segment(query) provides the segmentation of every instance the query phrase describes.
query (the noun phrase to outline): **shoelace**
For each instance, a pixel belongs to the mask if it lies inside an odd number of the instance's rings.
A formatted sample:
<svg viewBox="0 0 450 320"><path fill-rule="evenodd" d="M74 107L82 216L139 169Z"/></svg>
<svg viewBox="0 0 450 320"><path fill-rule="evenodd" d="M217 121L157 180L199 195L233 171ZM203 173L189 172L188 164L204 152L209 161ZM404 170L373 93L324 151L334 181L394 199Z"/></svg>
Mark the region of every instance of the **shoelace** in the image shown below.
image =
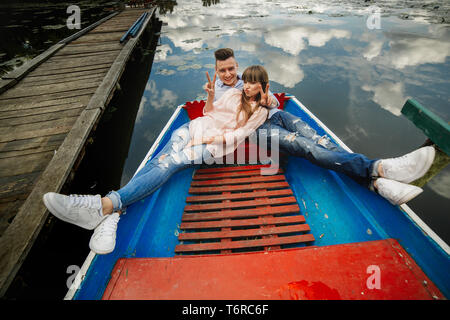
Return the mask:
<svg viewBox="0 0 450 320"><path fill-rule="evenodd" d="M120 216L114 214L107 218L102 222L98 228L98 234L107 234L107 235L115 233L115 232L117 229L117 225L120 218Z"/></svg>
<svg viewBox="0 0 450 320"><path fill-rule="evenodd" d="M78 207L91 208L100 209L99 203L97 197L90 195L79 195L73 194L75 195L69 195L69 203L71 206Z"/></svg>

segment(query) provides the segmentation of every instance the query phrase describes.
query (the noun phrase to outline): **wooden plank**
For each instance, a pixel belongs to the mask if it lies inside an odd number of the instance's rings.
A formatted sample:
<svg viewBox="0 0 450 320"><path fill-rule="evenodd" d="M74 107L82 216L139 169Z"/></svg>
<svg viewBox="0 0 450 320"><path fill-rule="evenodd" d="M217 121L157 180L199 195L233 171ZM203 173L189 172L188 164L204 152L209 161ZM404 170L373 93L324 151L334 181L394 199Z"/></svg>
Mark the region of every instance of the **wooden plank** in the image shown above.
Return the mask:
<svg viewBox="0 0 450 320"><path fill-rule="evenodd" d="M443 150L446 154L450 156L450 124L445 121L440 117L420 104L420 103L413 99L408 99L403 107L401 111L403 115L413 122L415 126L422 130L426 136Z"/></svg>
<svg viewBox="0 0 450 320"><path fill-rule="evenodd" d="M256 170L235 171L229 172L211 173L196 175L193 176L193 180L204 180L215 179L230 178L243 177L256 176L260 176L261 174L260 168ZM280 174L283 173L283 169L279 169L276 174Z"/></svg>
<svg viewBox="0 0 450 320"><path fill-rule="evenodd" d="M7 142L17 140L57 134L68 132L78 117L76 115L75 117L71 117L49 121L44 123L35 123L29 124L19 125L12 127L4 128L6 127L0 127L0 142Z"/></svg>
<svg viewBox="0 0 450 320"><path fill-rule="evenodd" d="M195 175L201 174L216 173L224 172L241 171L263 168L268 168L271 166L267 165L261 165L252 165L234 166L220 167L208 168L204 168L198 169L195 171Z"/></svg>
<svg viewBox="0 0 450 320"><path fill-rule="evenodd" d="M53 150L49 151L36 154L32 154L10 158L6 158L0 159L0 177L6 177L25 174L44 170L47 166L50 161L55 154Z"/></svg>
<svg viewBox="0 0 450 320"><path fill-rule="evenodd" d="M59 144L65 139L65 134L57 134L59 135L54 135L18 140L8 142L0 143L0 150L1 154L9 152L21 151L38 148L42 146L49 145L54 145Z"/></svg>
<svg viewBox="0 0 450 320"><path fill-rule="evenodd" d="M101 78L94 79L73 81L67 83L57 84L43 85L25 88L17 87L11 89L2 95L0 99L4 100L8 99L28 97L37 96L44 94L52 94L64 92L75 90L86 89L96 87L101 82Z"/></svg>
<svg viewBox="0 0 450 320"><path fill-rule="evenodd" d="M232 218L242 218L255 217L267 215L281 214L292 213L298 213L300 210L298 204L291 204L293 205L288 205L272 207L258 208L254 208L238 210L233 210L217 211L197 213L187 213L183 214L182 221L195 221L212 220Z"/></svg>
<svg viewBox="0 0 450 320"><path fill-rule="evenodd" d="M55 60L44 65L37 70L41 75L50 74L51 70L55 71L56 70L63 69L67 72L72 70L74 68L92 66L97 66L106 64L111 65L117 56L119 52L115 51L104 53L102 55L92 55L88 57L74 57L70 59L61 59Z"/></svg>
<svg viewBox="0 0 450 320"><path fill-rule="evenodd" d="M54 107L63 105L67 105L76 103L80 103L83 105L87 105L92 95L90 92L83 89L84 90L77 90L75 95L70 97L62 97L53 99L41 100L37 98L31 100L29 99L19 99L0 101L0 107L1 113L6 112L22 110L28 110L41 108ZM8 104L7 102L11 102Z"/></svg>
<svg viewBox="0 0 450 320"><path fill-rule="evenodd" d="M36 171L32 172L6 177L0 177L0 199L10 198L17 197L22 194L28 194L31 190L34 184L39 177L42 171Z"/></svg>
<svg viewBox="0 0 450 320"><path fill-rule="evenodd" d="M296 198L292 196L290 197L275 198L265 199L258 199L247 201L243 201L227 202L226 204L222 203L201 204L189 205L185 206L184 210L187 212L192 211L201 211L221 209L234 208L254 207L261 206L275 205L292 203L296 203Z"/></svg>
<svg viewBox="0 0 450 320"><path fill-rule="evenodd" d="M200 240L213 239L230 238L249 237L270 235L291 233L302 232L310 231L310 227L306 224L301 224L299 225L293 225L277 227L247 229L242 230L220 231L212 231L181 233L178 238L179 241L192 240Z"/></svg>
<svg viewBox="0 0 450 320"><path fill-rule="evenodd" d="M66 63L71 62L75 59L91 59L95 58L103 60L104 56L117 56L120 51L119 48L118 50L114 50L106 52L97 51L82 53L74 54L60 55L56 55L49 59L46 63L41 66L44 67L49 67L50 62L52 64L65 62Z"/></svg>
<svg viewBox="0 0 450 320"><path fill-rule="evenodd" d="M0 122L2 118L3 119L15 118L31 116L62 111L73 109L83 109L86 105L79 102L64 104L53 106L37 108L24 109L20 110L12 110L8 111L0 112Z"/></svg>
<svg viewBox="0 0 450 320"><path fill-rule="evenodd" d="M304 234L306 235L289 236L265 239L245 240L225 242L199 243L201 244L180 244L175 247L175 252L178 253L186 252L209 251L218 250L251 248L269 246L284 245L288 244L303 243L312 242L315 240L313 234Z"/></svg>
<svg viewBox="0 0 450 320"><path fill-rule="evenodd" d="M88 45L67 45L62 49L58 52L58 56L74 55L79 54L95 52L100 52L98 51L105 53L110 52L114 52L118 53L121 50L122 46L120 43L103 43L105 44L92 45L94 44Z"/></svg>
<svg viewBox="0 0 450 320"><path fill-rule="evenodd" d="M87 70L75 71L69 73L65 73L46 75L37 75L33 76L29 75L24 79L22 81L22 85L30 83L50 81L54 80L59 81L67 79L77 79L75 78L80 77L91 75L105 75L109 69L109 66Z"/></svg>
<svg viewBox="0 0 450 320"><path fill-rule="evenodd" d="M36 89L34 88L41 88L45 86L49 86L47 92L55 92L56 90L60 90L62 89L56 86L61 86L65 85L69 88L74 87L78 84L84 82L82 81L92 83L101 82L103 78L107 71L104 72L99 74L99 73L88 75L80 76L76 76L69 78L63 79L43 80L45 81L39 80L30 82L20 85L21 88L30 90L31 91Z"/></svg>
<svg viewBox="0 0 450 320"><path fill-rule="evenodd" d="M303 215L292 215L294 216L271 217L266 217L246 219L226 220L211 221L189 222L185 222L181 223L180 228L181 230L204 229L210 228L233 227L246 227L251 226L274 225L279 225L295 223L304 223L305 219Z"/></svg>
<svg viewBox="0 0 450 320"><path fill-rule="evenodd" d="M29 155L34 154L39 154L44 152L49 151L55 152L59 147L61 145L62 141L58 143L55 142L53 145L48 145L40 146L36 148L32 148L16 151L14 151L0 152L0 159L13 158L21 156Z"/></svg>
<svg viewBox="0 0 450 320"><path fill-rule="evenodd" d="M40 95L33 96L34 103L36 103L51 100L70 98L74 97L83 96L89 94L91 95L95 92L96 88L95 84L89 84L86 88L69 90L70 91L65 91L53 93L48 93ZM20 97L5 99L0 99L0 106L10 104L16 106L25 103L30 103L30 97L29 96L25 97Z"/></svg>
<svg viewBox="0 0 450 320"><path fill-rule="evenodd" d="M110 26L103 26L95 29L90 33L95 34L99 34L113 32L120 32L124 33L125 32L129 29L130 25L129 24L125 24L123 25L119 25L108 27Z"/></svg>
<svg viewBox="0 0 450 320"><path fill-rule="evenodd" d="M284 189L282 190L267 191L259 192L250 192L244 193L224 194L213 195L197 196L190 196L186 198L186 203L201 202L216 201L227 200L248 199L252 199L260 197L282 196L289 195L293 195L292 189Z"/></svg>
<svg viewBox="0 0 450 320"><path fill-rule="evenodd" d="M75 44L81 44L90 43L94 42L95 43L113 41L119 41L123 34L123 32L108 32L110 33L100 34L87 34L81 38L78 39L70 43Z"/></svg>
<svg viewBox="0 0 450 320"><path fill-rule="evenodd" d="M102 57L101 62L96 61L89 63L88 61L85 65L75 66L70 66L66 67L62 66L59 68L55 69L51 69L45 70L44 68L40 68L36 70L37 72L29 75L27 78L36 76L36 77L49 75L53 75L66 74L76 72L91 70L96 70L106 68L110 68L111 63L108 63L108 61L104 61L104 57Z"/></svg>
<svg viewBox="0 0 450 320"><path fill-rule="evenodd" d="M20 125L43 122L60 119L68 117L77 117L85 107L81 106L77 108L71 108L64 110L64 109L56 111L51 112L47 112L42 114L17 117L12 117L4 119L0 119L0 127L10 127Z"/></svg>
<svg viewBox="0 0 450 320"><path fill-rule="evenodd" d="M195 187L198 186L217 186L215 185L222 186L228 184L241 184L248 183L265 182L284 181L286 180L284 175L275 175L271 176L257 176L249 178L222 179L214 180L200 181L202 180L196 181L192 181L191 186Z"/></svg>
<svg viewBox="0 0 450 320"><path fill-rule="evenodd" d="M284 182L262 183L258 183L238 185L215 186L211 187L192 187L189 189L189 193L192 194L215 193L227 192L240 191L250 191L260 189L275 189L288 188L289 184L285 181Z"/></svg>

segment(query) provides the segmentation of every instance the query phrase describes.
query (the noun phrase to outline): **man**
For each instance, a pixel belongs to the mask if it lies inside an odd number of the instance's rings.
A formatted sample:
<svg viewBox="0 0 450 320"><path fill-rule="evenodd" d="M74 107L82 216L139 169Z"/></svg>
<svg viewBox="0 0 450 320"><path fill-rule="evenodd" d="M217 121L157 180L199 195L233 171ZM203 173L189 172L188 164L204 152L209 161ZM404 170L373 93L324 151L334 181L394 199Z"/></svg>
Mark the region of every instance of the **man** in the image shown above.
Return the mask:
<svg viewBox="0 0 450 320"><path fill-rule="evenodd" d="M399 205L410 200L422 192L421 188L408 184L426 173L434 160L435 150L431 147L421 148L402 157L396 158L372 160L361 154L348 152L331 141L327 135L321 136L304 121L288 112L278 109L279 102L270 91L267 106L270 110L266 122L257 129L257 137L267 137L267 145L270 146L271 136L278 135L279 150L290 155L306 158L313 163L322 167L346 174L362 185L379 194L395 205ZM238 63L231 48L222 48L215 51L215 73L220 77L215 82L215 100L219 99L229 88L243 89L244 84L238 72ZM204 86L205 90L213 84L210 80ZM402 172L399 174L393 172Z"/></svg>

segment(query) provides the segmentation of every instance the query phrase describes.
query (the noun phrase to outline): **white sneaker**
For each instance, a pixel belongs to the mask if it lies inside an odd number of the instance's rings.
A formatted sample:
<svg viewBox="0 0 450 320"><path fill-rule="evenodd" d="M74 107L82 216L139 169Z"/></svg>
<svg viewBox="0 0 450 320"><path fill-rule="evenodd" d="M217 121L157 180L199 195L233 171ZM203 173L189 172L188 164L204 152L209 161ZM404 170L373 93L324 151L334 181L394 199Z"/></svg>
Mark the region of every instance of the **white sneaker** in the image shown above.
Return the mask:
<svg viewBox="0 0 450 320"><path fill-rule="evenodd" d="M392 204L395 205L400 205L405 203L411 200L424 191L419 187L403 183L393 180L382 178L378 178L376 181L378 193Z"/></svg>
<svg viewBox="0 0 450 320"><path fill-rule="evenodd" d="M98 254L107 254L113 251L115 247L116 239L116 232L118 223L120 218L119 214L116 212L107 217L94 231L94 232L90 239L89 246L91 250Z"/></svg>
<svg viewBox="0 0 450 320"><path fill-rule="evenodd" d="M42 197L45 205L50 212L58 218L62 220L79 226L83 228L91 230L98 226L105 217L102 212L101 195L71 195L67 196L51 192L49 192Z"/></svg>
<svg viewBox="0 0 450 320"><path fill-rule="evenodd" d="M383 169L384 178L395 180L400 182L409 183L422 177L429 169L434 161L435 153L435 149L431 146L427 146L416 150L401 157L381 160L382 169Z"/></svg>

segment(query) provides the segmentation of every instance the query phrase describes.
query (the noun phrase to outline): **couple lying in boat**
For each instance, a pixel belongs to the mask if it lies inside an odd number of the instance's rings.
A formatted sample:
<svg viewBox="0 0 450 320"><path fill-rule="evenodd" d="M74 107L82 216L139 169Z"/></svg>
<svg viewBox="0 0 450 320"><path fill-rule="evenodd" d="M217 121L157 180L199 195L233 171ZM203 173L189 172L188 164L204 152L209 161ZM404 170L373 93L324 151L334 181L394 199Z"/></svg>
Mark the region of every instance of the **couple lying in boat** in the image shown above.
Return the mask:
<svg viewBox="0 0 450 320"><path fill-rule="evenodd" d="M359 183L376 192L396 206L412 199L422 192L422 188L407 184L425 175L434 160L435 151L433 147L424 147L398 158L380 159L370 159L361 154L348 152L333 143L325 136L321 137L312 128L299 118L287 112L277 109L279 103L269 90L269 81L267 71L261 66L247 67L241 77L237 74L238 66L232 49L226 48L215 51L216 70L213 80L207 75L208 81L204 87L208 95L203 115L178 128L172 135L170 140L160 152L150 161L121 189L109 192L104 198L99 195L71 195L67 196L51 192L45 194L43 200L49 211L58 218L90 230L95 229L89 244L91 250L99 254L106 254L112 252L115 246L117 225L121 214L129 205L148 196L161 186L178 170L203 163L211 164L215 158L220 158L234 151L250 134L263 130L268 138L277 135L279 151L291 155L305 158L318 166L344 173Z"/></svg>

